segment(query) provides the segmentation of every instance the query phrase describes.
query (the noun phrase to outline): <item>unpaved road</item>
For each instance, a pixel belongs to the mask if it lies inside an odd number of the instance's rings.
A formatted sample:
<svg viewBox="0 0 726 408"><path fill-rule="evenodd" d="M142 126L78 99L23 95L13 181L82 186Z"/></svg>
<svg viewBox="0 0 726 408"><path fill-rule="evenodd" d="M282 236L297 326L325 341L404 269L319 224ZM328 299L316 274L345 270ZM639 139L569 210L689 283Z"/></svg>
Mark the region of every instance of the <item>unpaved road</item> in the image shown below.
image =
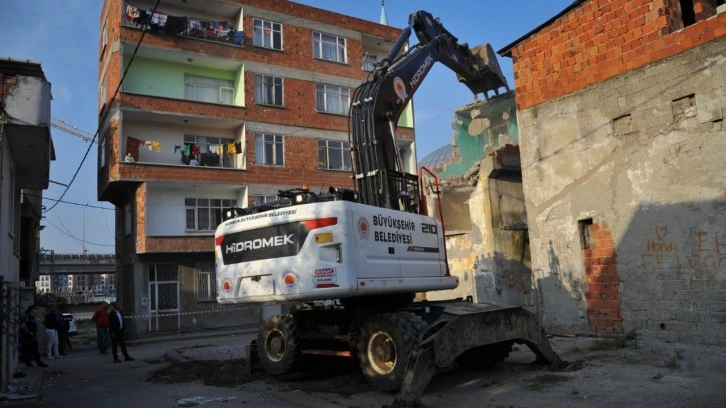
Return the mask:
<svg viewBox="0 0 726 408"><path fill-rule="evenodd" d="M39 401L27 401L4 406L76 406L112 408L119 407L179 407L195 396L210 402L198 406L206 408L239 407L281 408L288 407L343 407L356 408L379 407L393 402L393 395L372 390L357 369L344 360L313 360L307 370L274 379L255 369L250 377L242 369L243 346L255 336L251 334L199 339L183 339L171 342L133 346L128 349L137 361L112 364L109 356L99 356L92 348L74 349L66 359L51 361ZM717 408L726 406L726 347L683 345L642 340L640 347L614 348L594 338L553 337L553 348L566 361L582 360L584 364L580 370L571 372L552 372L531 364L535 357L526 347L513 351L504 363L493 369L477 372L467 372L453 368L437 375L425 391L421 401L428 407L632 407L677 408L690 407Z"/></svg>
<svg viewBox="0 0 726 408"><path fill-rule="evenodd" d="M569 372L553 372L532 364L534 356L524 345L514 350L504 363L492 370L468 372L454 367L436 376L425 392L421 402L430 407L530 407L534 406L561 407L722 407L726 406L726 347L682 345L639 340L637 348L633 342L587 338L553 337L552 346L565 360L582 362L580 370ZM253 393L255 397L240 401L253 404L264 401L279 407L371 407L392 404L393 395L374 391L357 368L344 360L310 359L310 366L299 373L272 378L255 369L251 377L242 377L245 383L236 388ZM237 355L239 348L220 347L179 349L175 353L175 359L188 362L210 359L222 360Z"/></svg>

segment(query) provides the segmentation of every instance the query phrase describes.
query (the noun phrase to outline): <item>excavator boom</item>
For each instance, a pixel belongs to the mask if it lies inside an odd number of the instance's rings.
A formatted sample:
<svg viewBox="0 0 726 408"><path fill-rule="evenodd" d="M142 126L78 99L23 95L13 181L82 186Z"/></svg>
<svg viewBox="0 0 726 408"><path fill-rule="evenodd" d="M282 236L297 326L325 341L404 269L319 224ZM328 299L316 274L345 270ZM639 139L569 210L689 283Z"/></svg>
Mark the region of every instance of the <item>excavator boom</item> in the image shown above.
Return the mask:
<svg viewBox="0 0 726 408"><path fill-rule="evenodd" d="M409 212L419 212L422 206L419 200L417 175L406 172L400 158L399 147L396 140L396 125L402 112L435 63L440 62L455 72L459 80L469 88L477 100L480 93L488 98L491 92L497 95L502 87L509 90L490 44L485 44L472 50L465 44L458 43L458 39L450 33L429 12L419 11L410 15L408 27L404 29L387 56L376 66L369 78L355 90L349 114L349 126L354 177L361 203L380 207ZM419 41L417 45L402 54L411 33L415 33Z"/></svg>

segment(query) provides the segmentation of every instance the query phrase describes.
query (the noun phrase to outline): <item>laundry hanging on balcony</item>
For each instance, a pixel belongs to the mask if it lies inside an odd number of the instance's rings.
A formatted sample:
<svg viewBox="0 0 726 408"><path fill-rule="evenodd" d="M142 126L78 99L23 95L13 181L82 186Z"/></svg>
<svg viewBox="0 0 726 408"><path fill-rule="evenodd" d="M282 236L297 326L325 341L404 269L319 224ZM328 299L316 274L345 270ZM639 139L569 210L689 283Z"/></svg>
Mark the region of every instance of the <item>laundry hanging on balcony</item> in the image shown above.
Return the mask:
<svg viewBox="0 0 726 408"><path fill-rule="evenodd" d="M227 146L227 153L230 154L240 154L242 153L242 149L241 142L236 142L238 143L229 143Z"/></svg>
<svg viewBox="0 0 726 408"><path fill-rule="evenodd" d="M125 19L137 28L146 29L153 33L163 33L190 37L238 45L244 45L245 37L244 32L231 28L227 21L211 21L189 16L173 16L159 11L151 10L147 11L128 4L125 9Z"/></svg>

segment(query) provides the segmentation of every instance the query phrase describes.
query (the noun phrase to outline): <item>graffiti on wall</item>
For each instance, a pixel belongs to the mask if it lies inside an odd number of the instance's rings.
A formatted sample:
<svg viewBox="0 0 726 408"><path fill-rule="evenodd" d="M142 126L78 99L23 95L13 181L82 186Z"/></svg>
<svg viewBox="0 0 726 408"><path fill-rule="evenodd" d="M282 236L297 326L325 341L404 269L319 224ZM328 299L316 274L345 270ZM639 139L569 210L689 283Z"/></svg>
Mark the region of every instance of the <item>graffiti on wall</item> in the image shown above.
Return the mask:
<svg viewBox="0 0 726 408"><path fill-rule="evenodd" d="M647 240L644 252L639 255L642 265L642 272L647 275L651 275L659 279L678 279L711 280L716 279L719 272L726 272L726 232L700 229L695 232L683 246L674 241L669 239L667 226L657 226L653 232L653 237Z"/></svg>

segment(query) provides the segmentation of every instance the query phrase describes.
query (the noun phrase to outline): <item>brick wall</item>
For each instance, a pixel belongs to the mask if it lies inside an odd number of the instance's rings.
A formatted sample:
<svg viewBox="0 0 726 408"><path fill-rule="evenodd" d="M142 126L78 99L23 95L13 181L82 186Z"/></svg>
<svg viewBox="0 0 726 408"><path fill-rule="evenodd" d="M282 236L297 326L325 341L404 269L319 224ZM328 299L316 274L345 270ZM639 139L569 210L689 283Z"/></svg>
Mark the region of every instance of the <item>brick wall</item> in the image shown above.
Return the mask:
<svg viewBox="0 0 726 408"><path fill-rule="evenodd" d="M513 59L518 110L522 110L600 82L626 72L677 54L726 34L726 12L716 16L711 2L707 0L694 0L697 23L683 28L679 0L591 0L584 3L517 45L510 51Z"/></svg>
<svg viewBox="0 0 726 408"><path fill-rule="evenodd" d="M612 334L622 332L622 323L619 288L619 281L615 245L607 223L593 223L592 228L592 249L584 249L585 279L588 289L585 293L587 311L588 329L595 334Z"/></svg>

